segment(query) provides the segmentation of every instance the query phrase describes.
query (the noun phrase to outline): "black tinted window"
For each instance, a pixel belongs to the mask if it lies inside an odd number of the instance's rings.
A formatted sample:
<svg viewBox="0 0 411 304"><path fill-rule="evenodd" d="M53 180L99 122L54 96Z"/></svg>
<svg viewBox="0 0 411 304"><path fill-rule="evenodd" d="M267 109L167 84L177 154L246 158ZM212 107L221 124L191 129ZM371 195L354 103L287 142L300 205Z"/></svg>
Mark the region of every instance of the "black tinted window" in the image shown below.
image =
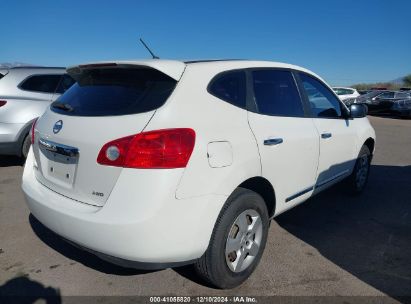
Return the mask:
<svg viewBox="0 0 411 304"><path fill-rule="evenodd" d="M61 75L35 75L28 78L21 83L19 87L24 90L39 92L46 93L54 93L60 81L61 77Z"/></svg>
<svg viewBox="0 0 411 304"><path fill-rule="evenodd" d="M233 71L224 73L216 77L211 83L209 89L209 93L225 101L242 108L246 108L245 94L246 96L245 79L245 75L244 71Z"/></svg>
<svg viewBox="0 0 411 304"><path fill-rule="evenodd" d="M75 82L75 80L70 76L66 74L64 75L63 75L58 86L55 93L62 94L72 86Z"/></svg>
<svg viewBox="0 0 411 304"><path fill-rule="evenodd" d="M304 113L299 93L292 75L290 71L274 70L258 70L252 72L253 76L253 82L254 94L258 112L262 114L281 116L300 117L304 116Z"/></svg>
<svg viewBox="0 0 411 304"><path fill-rule="evenodd" d="M327 118L334 118L341 117L341 107L339 99L324 85L316 79L306 74L300 74L301 79L304 89L306 93L311 107L312 113L314 117Z"/></svg>
<svg viewBox="0 0 411 304"><path fill-rule="evenodd" d="M150 111L162 106L175 88L176 81L168 76L156 70L148 68L125 68L115 67L113 68L99 68L84 70L80 74L73 76L77 82L73 85L55 102L51 106L52 110L63 114L81 116L104 116L123 115L139 113Z"/></svg>
<svg viewBox="0 0 411 304"><path fill-rule="evenodd" d="M395 98L401 98L406 99L411 98L411 93L401 92L395 94Z"/></svg>

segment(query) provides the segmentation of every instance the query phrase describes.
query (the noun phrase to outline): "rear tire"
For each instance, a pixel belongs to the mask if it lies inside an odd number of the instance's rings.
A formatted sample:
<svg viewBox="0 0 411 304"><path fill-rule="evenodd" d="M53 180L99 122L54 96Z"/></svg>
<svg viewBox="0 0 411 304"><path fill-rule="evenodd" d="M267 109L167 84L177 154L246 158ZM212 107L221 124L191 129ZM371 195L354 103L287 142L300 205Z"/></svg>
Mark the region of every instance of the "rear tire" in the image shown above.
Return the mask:
<svg viewBox="0 0 411 304"><path fill-rule="evenodd" d="M25 159L26 159L31 145L31 139L28 133L24 139L22 146L21 152L21 156Z"/></svg>
<svg viewBox="0 0 411 304"><path fill-rule="evenodd" d="M202 257L196 261L194 267L198 275L204 280L215 287L224 289L238 286L250 276L257 266L263 253L266 243L269 225L268 212L265 202L259 194L244 188L237 188L229 198L223 207L216 222L208 248Z"/></svg>
<svg viewBox="0 0 411 304"><path fill-rule="evenodd" d="M360 194L364 189L368 181L369 171L370 171L371 155L370 151L368 147L364 145L361 149L359 154L353 171L351 175L347 179L347 186L350 193L356 195Z"/></svg>

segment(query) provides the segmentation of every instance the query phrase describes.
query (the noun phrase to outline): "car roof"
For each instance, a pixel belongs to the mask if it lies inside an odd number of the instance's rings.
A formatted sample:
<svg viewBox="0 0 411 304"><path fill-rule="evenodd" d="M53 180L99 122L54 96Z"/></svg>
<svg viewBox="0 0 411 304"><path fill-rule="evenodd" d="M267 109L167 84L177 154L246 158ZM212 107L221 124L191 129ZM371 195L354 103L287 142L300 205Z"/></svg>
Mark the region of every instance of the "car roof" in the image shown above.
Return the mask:
<svg viewBox="0 0 411 304"><path fill-rule="evenodd" d="M269 61L261 60L239 59L207 59L203 60L181 61L188 65L212 65L216 66L237 68L258 67L271 67L286 68L298 70L305 71L312 73L312 72L302 67L294 65L281 62Z"/></svg>

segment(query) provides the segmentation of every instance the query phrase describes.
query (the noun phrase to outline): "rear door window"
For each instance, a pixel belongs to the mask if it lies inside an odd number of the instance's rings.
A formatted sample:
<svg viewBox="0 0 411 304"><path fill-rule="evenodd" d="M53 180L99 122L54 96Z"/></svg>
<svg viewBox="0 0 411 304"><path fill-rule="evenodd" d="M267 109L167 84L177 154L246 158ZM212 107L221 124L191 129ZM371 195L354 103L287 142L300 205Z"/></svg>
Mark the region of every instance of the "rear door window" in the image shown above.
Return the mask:
<svg viewBox="0 0 411 304"><path fill-rule="evenodd" d="M135 114L155 110L164 104L175 88L177 81L166 75L154 69L143 67L111 67L109 68L95 68L82 70L80 74L74 74L72 75L76 82L61 96L51 105L52 111L62 114L77 116L109 116Z"/></svg>
<svg viewBox="0 0 411 304"><path fill-rule="evenodd" d="M23 90L36 92L47 93L53 93L55 92L58 85L62 76L63 75L34 75L25 79L19 86L19 88Z"/></svg>
<svg viewBox="0 0 411 304"><path fill-rule="evenodd" d="M254 95L258 113L266 115L296 117L304 117L304 112L300 96L293 76L290 71L280 70L263 69L252 71Z"/></svg>
<svg viewBox="0 0 411 304"><path fill-rule="evenodd" d="M209 93L220 99L232 104L241 108L246 108L246 87L245 72L240 70L234 71L225 72L217 76L212 80L208 89Z"/></svg>

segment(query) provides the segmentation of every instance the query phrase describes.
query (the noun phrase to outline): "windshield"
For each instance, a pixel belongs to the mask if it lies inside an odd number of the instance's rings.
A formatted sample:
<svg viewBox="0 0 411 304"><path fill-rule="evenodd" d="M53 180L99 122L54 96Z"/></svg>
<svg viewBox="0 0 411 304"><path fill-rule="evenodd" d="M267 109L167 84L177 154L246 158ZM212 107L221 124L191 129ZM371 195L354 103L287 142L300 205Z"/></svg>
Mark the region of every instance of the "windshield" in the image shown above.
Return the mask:
<svg viewBox="0 0 411 304"><path fill-rule="evenodd" d="M62 114L76 116L107 116L124 115L140 113L151 111L163 105L173 91L177 82L168 76L152 68L140 67L112 67L108 68L98 68L82 70L80 74L73 75L77 82L69 89L56 101L51 106L52 111Z"/></svg>

